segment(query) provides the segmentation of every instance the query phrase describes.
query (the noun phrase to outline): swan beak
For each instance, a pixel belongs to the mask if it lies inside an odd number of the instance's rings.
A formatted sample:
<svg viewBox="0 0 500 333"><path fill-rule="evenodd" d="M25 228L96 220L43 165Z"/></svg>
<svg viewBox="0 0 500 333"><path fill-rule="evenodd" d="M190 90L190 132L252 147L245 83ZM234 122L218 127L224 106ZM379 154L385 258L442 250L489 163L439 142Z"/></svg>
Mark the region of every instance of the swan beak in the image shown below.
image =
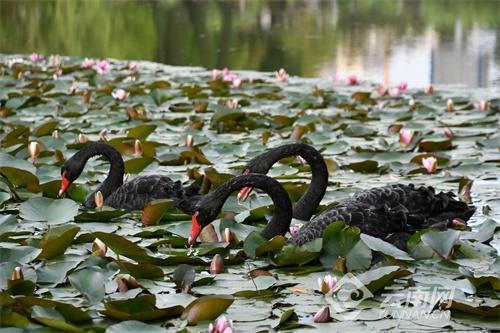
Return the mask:
<svg viewBox="0 0 500 333"><path fill-rule="evenodd" d="M200 225L197 220L197 215L198 217L199 212L195 212L192 217L192 226L190 235L188 239L188 244L191 246L195 243L197 238L201 232L202 231L202 227Z"/></svg>
<svg viewBox="0 0 500 333"><path fill-rule="evenodd" d="M238 192L237 199L238 203L243 202L247 199L250 193L252 192L253 188L254 187L244 187Z"/></svg>
<svg viewBox="0 0 500 333"><path fill-rule="evenodd" d="M59 191L58 196L61 197L67 190L71 184L71 182L63 175L62 174L61 187Z"/></svg>

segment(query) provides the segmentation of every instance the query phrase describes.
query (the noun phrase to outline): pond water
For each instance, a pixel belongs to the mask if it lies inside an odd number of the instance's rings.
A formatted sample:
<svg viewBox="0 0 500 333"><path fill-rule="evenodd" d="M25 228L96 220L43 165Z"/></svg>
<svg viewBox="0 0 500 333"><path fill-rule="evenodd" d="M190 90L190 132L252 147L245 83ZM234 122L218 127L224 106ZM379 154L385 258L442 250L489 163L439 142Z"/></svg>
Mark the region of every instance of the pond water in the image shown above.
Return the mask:
<svg viewBox="0 0 500 333"><path fill-rule="evenodd" d="M413 87L432 85L460 85L464 87L500 88L500 1L394 0L332 1L72 1L0 1L0 53L30 53L35 51L47 54L53 53L84 57L107 57L149 60L174 65L202 66L212 68L250 69L271 72L284 66L292 75L327 78L336 74L344 76L353 72L363 78L391 85L405 79Z"/></svg>

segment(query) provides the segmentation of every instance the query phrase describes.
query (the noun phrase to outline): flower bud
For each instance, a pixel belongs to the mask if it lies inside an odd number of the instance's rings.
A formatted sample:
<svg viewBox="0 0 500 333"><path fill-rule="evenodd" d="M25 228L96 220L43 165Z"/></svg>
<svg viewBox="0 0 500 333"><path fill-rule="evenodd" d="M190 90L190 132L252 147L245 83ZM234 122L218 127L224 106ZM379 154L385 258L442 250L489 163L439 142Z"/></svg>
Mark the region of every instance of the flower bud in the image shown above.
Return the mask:
<svg viewBox="0 0 500 333"><path fill-rule="evenodd" d="M216 254L213 259L210 265L210 273L215 275L218 274L222 273L224 269L224 266L223 259L220 254Z"/></svg>
<svg viewBox="0 0 500 333"><path fill-rule="evenodd" d="M429 94L433 94L434 93L434 89L433 86L429 86L424 89L425 93Z"/></svg>
<svg viewBox="0 0 500 333"><path fill-rule="evenodd" d="M192 135L187 135L185 139L185 145L188 147L193 147L193 142L194 144L193 140L194 142Z"/></svg>
<svg viewBox="0 0 500 333"><path fill-rule="evenodd" d="M449 128L445 128L444 130L444 134L449 138L450 138L450 139L454 137L454 132Z"/></svg>
<svg viewBox="0 0 500 333"><path fill-rule="evenodd" d="M82 133L81 132L78 136L78 143L83 144L87 143L88 141L87 137Z"/></svg>
<svg viewBox="0 0 500 333"><path fill-rule="evenodd" d="M97 208L101 208L104 204L104 199L101 191L97 191L95 194L95 200L96 206Z"/></svg>
<svg viewBox="0 0 500 333"><path fill-rule="evenodd" d="M85 104L89 104L91 100L92 92L92 91L86 89L86 90L83 91L82 98L82 102Z"/></svg>
<svg viewBox="0 0 500 333"><path fill-rule="evenodd" d="M314 315L314 322L317 323L326 323L331 321L330 310L328 306L326 306L322 308Z"/></svg>
<svg viewBox="0 0 500 333"><path fill-rule="evenodd" d="M33 163L35 163L36 159L40 154L40 146L38 142L34 141L30 142L30 143L28 147L28 151Z"/></svg>
<svg viewBox="0 0 500 333"><path fill-rule="evenodd" d="M489 102L485 100L482 100L479 105L481 111L486 111L489 107Z"/></svg>
<svg viewBox="0 0 500 333"><path fill-rule="evenodd" d="M59 139L59 135L58 130L54 130L52 133L52 137L55 139Z"/></svg>
<svg viewBox="0 0 500 333"><path fill-rule="evenodd" d="M414 135L412 131L404 129L401 129L399 132L399 140L400 144L404 147L408 147L410 144L413 138L413 134Z"/></svg>
<svg viewBox="0 0 500 333"><path fill-rule="evenodd" d="M222 241L230 244L234 244L237 242L237 238L234 232L232 232L230 228L225 228L223 233L222 234Z"/></svg>
<svg viewBox="0 0 500 333"><path fill-rule="evenodd" d="M454 218L451 223L453 227L463 229L461 228L466 228L467 225L465 221L464 220L459 218Z"/></svg>
<svg viewBox="0 0 500 333"><path fill-rule="evenodd" d="M134 154L139 157L140 156L142 156L143 152L143 148L140 140L137 139L135 142L134 147Z"/></svg>
<svg viewBox="0 0 500 333"><path fill-rule="evenodd" d="M102 129L99 133L98 135L100 139L100 140L105 141L106 141L106 139L107 129Z"/></svg>
<svg viewBox="0 0 500 333"><path fill-rule="evenodd" d="M431 156L432 157L424 158L422 160L422 164L425 169L427 172L428 173L434 173L437 169L437 160L435 157Z"/></svg>
<svg viewBox="0 0 500 333"><path fill-rule="evenodd" d="M454 104L452 99L448 99L446 103L446 111L449 112L453 112L454 110Z"/></svg>
<svg viewBox="0 0 500 333"><path fill-rule="evenodd" d="M105 256L107 251L107 247L105 243L104 243L98 238L96 238L93 243L92 246L92 255L97 256L103 257Z"/></svg>
<svg viewBox="0 0 500 333"><path fill-rule="evenodd" d="M23 269L19 266L16 266L13 271L11 276L11 280L13 281L17 281L20 280L20 281L24 280L24 276L22 270Z"/></svg>

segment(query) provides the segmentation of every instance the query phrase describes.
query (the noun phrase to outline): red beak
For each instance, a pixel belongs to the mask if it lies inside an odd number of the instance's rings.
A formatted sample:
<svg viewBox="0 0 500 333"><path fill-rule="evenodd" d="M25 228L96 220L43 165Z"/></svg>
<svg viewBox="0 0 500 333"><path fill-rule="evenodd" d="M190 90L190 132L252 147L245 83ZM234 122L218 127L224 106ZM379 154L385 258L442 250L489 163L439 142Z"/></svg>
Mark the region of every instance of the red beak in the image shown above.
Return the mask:
<svg viewBox="0 0 500 333"><path fill-rule="evenodd" d="M67 190L71 184L71 183L66 177L65 172L60 176L62 177L61 182L61 187L58 196L61 197Z"/></svg>
<svg viewBox="0 0 500 333"><path fill-rule="evenodd" d="M195 243L197 238L201 232L202 231L202 227L200 225L197 220L197 215L198 217L199 212L195 212L192 216L192 226L190 235L188 239L188 244L191 246Z"/></svg>
<svg viewBox="0 0 500 333"><path fill-rule="evenodd" d="M238 192L237 199L238 203L246 200L251 192L252 192L253 188L254 187L244 187Z"/></svg>

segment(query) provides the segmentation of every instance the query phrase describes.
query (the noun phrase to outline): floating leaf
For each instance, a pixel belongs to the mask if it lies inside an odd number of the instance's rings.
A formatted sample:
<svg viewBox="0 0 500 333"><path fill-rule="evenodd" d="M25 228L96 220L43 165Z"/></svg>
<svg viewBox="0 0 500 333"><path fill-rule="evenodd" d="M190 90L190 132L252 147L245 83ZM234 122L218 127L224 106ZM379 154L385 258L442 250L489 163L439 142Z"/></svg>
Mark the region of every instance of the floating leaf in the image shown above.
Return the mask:
<svg viewBox="0 0 500 333"><path fill-rule="evenodd" d="M64 254L66 249L71 243L80 229L78 226L69 224L50 229L44 236L41 241L40 244L42 251L38 257L38 258L51 259L60 255Z"/></svg>
<svg viewBox="0 0 500 333"><path fill-rule="evenodd" d="M100 312L103 314L114 319L125 321L126 320L136 320L146 322L167 318L176 317L180 315L184 309L184 307L177 305L165 308L160 308L156 307L156 299L154 295L142 295L131 299L124 300L108 301L104 303L105 310Z"/></svg>
<svg viewBox="0 0 500 333"><path fill-rule="evenodd" d="M231 296L204 296L199 298L192 303L186 308L182 314L181 318L188 321L188 325L196 325L199 321L208 320L214 320L221 314L234 302L234 298Z"/></svg>
<svg viewBox="0 0 500 333"><path fill-rule="evenodd" d="M393 258L398 260L409 261L415 260L405 252L399 249L393 245L378 238L365 234L360 234L360 238L371 250L380 252Z"/></svg>
<svg viewBox="0 0 500 333"><path fill-rule="evenodd" d="M72 220L77 215L79 207L77 203L69 199L61 199L55 200L43 197L34 197L22 203L19 208L20 214L22 218L33 221L42 221L47 222L50 224L61 224Z"/></svg>
<svg viewBox="0 0 500 333"><path fill-rule="evenodd" d="M445 230L447 231L433 232L428 232L422 235L421 238L422 242L432 248L438 255L444 259L449 259L452 253L453 246L458 242L460 235L460 231L454 230Z"/></svg>
<svg viewBox="0 0 500 333"><path fill-rule="evenodd" d="M141 215L141 222L145 225L150 225L157 224L161 219L163 215L168 208L172 207L173 203L172 200L163 199L161 200L155 200L149 203L145 206L143 211Z"/></svg>

